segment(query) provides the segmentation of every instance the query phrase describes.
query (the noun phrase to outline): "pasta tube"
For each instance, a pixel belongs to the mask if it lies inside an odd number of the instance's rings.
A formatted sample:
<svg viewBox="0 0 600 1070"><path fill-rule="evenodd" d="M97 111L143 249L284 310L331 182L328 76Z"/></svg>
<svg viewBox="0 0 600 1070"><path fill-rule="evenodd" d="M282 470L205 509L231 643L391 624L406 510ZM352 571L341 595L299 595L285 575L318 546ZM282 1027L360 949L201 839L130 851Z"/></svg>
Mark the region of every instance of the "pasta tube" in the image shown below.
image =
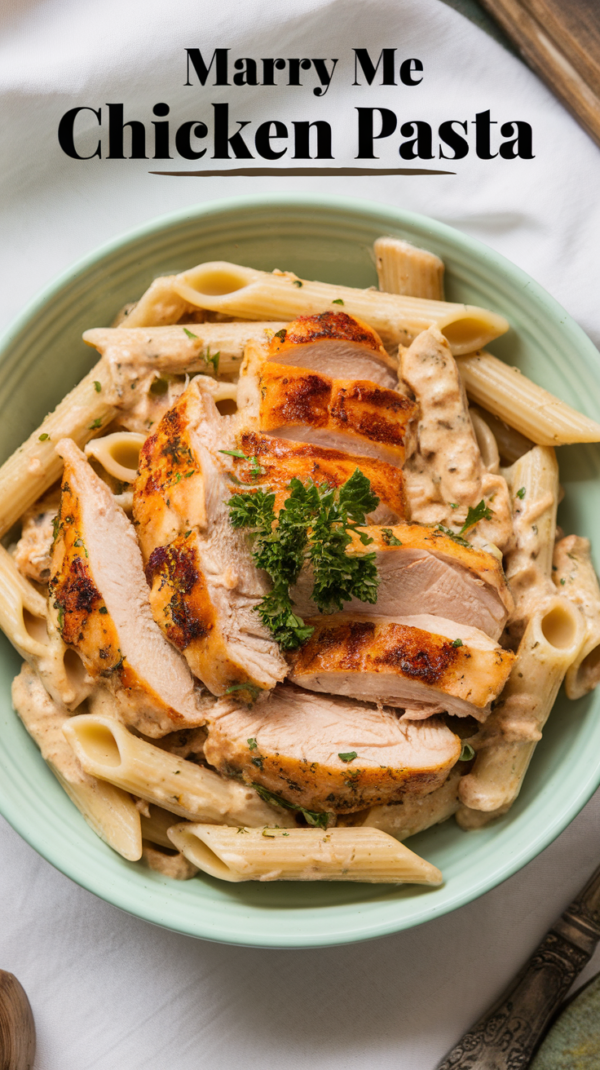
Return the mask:
<svg viewBox="0 0 600 1070"><path fill-rule="evenodd" d="M583 615L585 623L585 639L576 659L568 668L565 681L565 692L570 699L578 699L596 687L600 679L600 588L591 558L589 540L572 534L556 543L552 577L559 591L579 608Z"/></svg>
<svg viewBox="0 0 600 1070"><path fill-rule="evenodd" d="M534 383L514 368L486 352L465 355L458 363L461 375L468 394L479 404L538 445L553 446L570 443L600 441L600 424L578 412L543 388Z"/></svg>
<svg viewBox="0 0 600 1070"><path fill-rule="evenodd" d="M517 461L511 468L503 471L511 492L513 516L514 541L506 556L506 573L515 602L515 607L509 623L511 634L518 639L535 607L544 599L555 595L555 590L551 581L552 559L556 530L556 515L559 491L559 473L554 449L546 446L536 446Z"/></svg>
<svg viewBox="0 0 600 1070"><path fill-rule="evenodd" d="M500 460L498 446L494 434L487 422L483 419L478 410L474 408L469 408L469 414L477 442L483 464L487 471L494 474L499 474Z"/></svg>
<svg viewBox="0 0 600 1070"><path fill-rule="evenodd" d="M193 864L210 875L231 882L254 880L337 880L376 883L415 883L437 885L442 884L442 876L439 870L381 831L367 828L335 828L326 832L315 829L230 828L225 826L193 824L175 826L168 831L171 841Z"/></svg>
<svg viewBox="0 0 600 1070"><path fill-rule="evenodd" d="M238 374L246 345L251 340L262 342L270 338L279 330L285 327L285 322L245 322L196 324L149 328L94 328L83 333L83 341L96 348L114 369L126 366L131 376L151 369L158 372L183 374L197 372L209 375L223 374Z"/></svg>
<svg viewBox="0 0 600 1070"><path fill-rule="evenodd" d="M556 513L559 490L559 474L555 451L551 447L536 446L504 472L512 494L515 536L515 547L507 556L507 576L512 579L534 563L544 577L550 577L552 569L552 559L556 529Z"/></svg>
<svg viewBox="0 0 600 1070"><path fill-rule="evenodd" d="M260 826L268 824L293 825L295 820L286 810L276 811L261 799L253 789L163 750L133 735L117 720L107 716L90 714L71 718L64 726L65 736L85 771L185 818L213 822L229 821L234 825Z"/></svg>
<svg viewBox="0 0 600 1070"><path fill-rule="evenodd" d="M87 457L93 457L100 462L106 471L111 475L122 482L133 483L136 478L140 451L145 439L143 434L132 432L120 431L93 440L86 445L85 452Z"/></svg>
<svg viewBox="0 0 600 1070"><path fill-rule="evenodd" d="M472 742L478 752L472 771L460 780L459 799L468 808L489 812L506 811L517 797L537 742L541 739L543 727L552 709L561 683L569 667L576 659L583 643L585 631L582 615L567 598L555 596L533 614L521 641L511 674L498 703L488 719Z"/></svg>
<svg viewBox="0 0 600 1070"><path fill-rule="evenodd" d="M177 817L170 812L159 807L153 805L149 807L149 818L141 814L141 826L143 839L159 846L172 849L173 845L169 839L167 832L169 828L176 824L180 823Z"/></svg>
<svg viewBox="0 0 600 1070"><path fill-rule="evenodd" d="M0 627L17 651L38 673L46 689L54 700L65 705L69 709L74 709L89 695L93 687L93 680L88 675L79 656L67 647L58 633L48 625L47 603L40 593L19 572L10 554L0 544Z"/></svg>
<svg viewBox="0 0 600 1070"><path fill-rule="evenodd" d="M469 411L475 427L474 417L476 413L479 421L486 423L494 437L500 457L506 464L511 465L533 447L534 443L502 420L485 409L471 405Z"/></svg>
<svg viewBox="0 0 600 1070"><path fill-rule="evenodd" d="M12 688L13 703L25 727L39 747L43 757L69 797L91 827L109 846L130 861L137 861L142 855L140 816L131 797L123 791L84 773L64 737L61 727L70 720L66 708L52 699L47 693L38 676L28 665L24 665L19 676L15 678Z"/></svg>
<svg viewBox="0 0 600 1070"><path fill-rule="evenodd" d="M374 242L374 250L380 290L389 293L440 301L444 300L443 282L444 278L444 262L434 254L400 239L389 237L381 237Z"/></svg>
<svg viewBox="0 0 600 1070"><path fill-rule="evenodd" d="M306 314L318 314L328 310L345 312L364 320L379 333L384 344L395 345L405 343L433 324L443 333L455 354L471 352L507 331L509 326L504 317L479 307L435 301L299 279L291 273L281 272L268 273L226 262L211 262L202 264L174 278L173 285L179 296L198 307L246 319L283 319L289 321Z"/></svg>
<svg viewBox="0 0 600 1070"><path fill-rule="evenodd" d="M163 276L155 279L137 302L132 306L128 306L123 312L120 322L128 328L175 324L187 312L194 308L177 294L173 287L173 280L176 276Z"/></svg>
<svg viewBox="0 0 600 1070"><path fill-rule="evenodd" d="M92 370L59 404L21 446L0 468L0 536L6 533L20 517L61 475L62 462L55 452L54 444L64 437L72 438L81 447L112 420L116 412L112 378L109 367L101 360Z"/></svg>
<svg viewBox="0 0 600 1070"><path fill-rule="evenodd" d="M408 795L397 803L374 806L361 816L360 825L378 829L402 841L428 828L444 821L453 815L459 807L458 788L462 770L455 766L444 783L437 789L424 796Z"/></svg>

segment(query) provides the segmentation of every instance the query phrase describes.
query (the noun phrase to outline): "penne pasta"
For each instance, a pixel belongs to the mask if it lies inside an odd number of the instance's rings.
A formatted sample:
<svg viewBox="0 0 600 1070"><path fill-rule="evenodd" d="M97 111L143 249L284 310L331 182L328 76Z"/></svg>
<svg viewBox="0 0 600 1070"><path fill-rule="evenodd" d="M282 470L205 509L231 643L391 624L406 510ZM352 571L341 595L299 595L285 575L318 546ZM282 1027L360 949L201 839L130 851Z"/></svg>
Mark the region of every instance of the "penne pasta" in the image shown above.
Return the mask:
<svg viewBox="0 0 600 1070"><path fill-rule="evenodd" d="M567 598L555 596L533 614L521 641L511 674L500 698L485 724L471 741L478 754L472 771L460 780L459 798L466 807L491 813L506 812L518 795L528 766L565 674L578 655L585 637L585 628L581 614Z"/></svg>
<svg viewBox="0 0 600 1070"><path fill-rule="evenodd" d="M476 408L470 407L469 414L477 442L483 464L487 471L494 474L498 474L500 465L500 457L497 443L493 432L488 424L482 417Z"/></svg>
<svg viewBox="0 0 600 1070"><path fill-rule="evenodd" d="M575 410L543 388L534 383L514 368L486 352L468 354L458 361L461 375L468 395L481 406L538 445L553 446L570 443L600 441L600 424Z"/></svg>
<svg viewBox="0 0 600 1070"><path fill-rule="evenodd" d="M125 483L133 483L136 478L140 451L145 439L145 435L134 432L120 431L93 440L86 445L85 450L86 457L92 457L100 462L108 474Z"/></svg>
<svg viewBox="0 0 600 1070"><path fill-rule="evenodd" d="M559 592L580 609L585 620L585 639L577 657L567 670L565 682L565 692L570 699L578 699L596 687L600 679L600 588L591 557L589 540L573 535L560 540L555 547L552 577Z"/></svg>
<svg viewBox="0 0 600 1070"><path fill-rule="evenodd" d="M374 806L361 815L357 825L379 829L400 841L404 840L450 818L459 809L458 789L461 773L460 766L455 766L444 783L437 789L424 796L408 795L397 803Z"/></svg>
<svg viewBox="0 0 600 1070"><path fill-rule="evenodd" d="M262 800L253 789L167 752L133 735L115 718L91 714L72 717L64 727L65 736L85 771L185 818L213 822L228 821L235 825L261 826L269 823L287 826L296 823L287 811L274 809Z"/></svg>
<svg viewBox="0 0 600 1070"><path fill-rule="evenodd" d="M49 696L36 673L28 665L24 665L12 688L13 704L27 730L39 747L44 758L66 793L91 827L108 845L128 860L135 861L141 857L142 851L140 816L130 795L116 787L98 780L84 772L66 741L62 729L69 719L68 710Z"/></svg>
<svg viewBox="0 0 600 1070"><path fill-rule="evenodd" d="M244 322L195 324L148 328L94 328L83 333L83 341L96 348L114 370L118 365L130 369L129 374L133 377L149 370L173 374L202 373L210 375L238 374L246 346L250 340L261 342L268 340L279 330L285 327L285 322Z"/></svg>
<svg viewBox="0 0 600 1070"><path fill-rule="evenodd" d="M197 307L245 319L283 319L289 321L302 315L341 311L366 321L381 337L385 345L405 344L433 324L443 333L455 354L471 352L507 331L508 324L504 317L480 307L448 303L304 280L288 272L268 273L226 262L220 261L202 264L175 277L172 284L180 297Z"/></svg>
<svg viewBox="0 0 600 1070"><path fill-rule="evenodd" d="M536 446L521 458L509 469L505 470L505 476L512 493L515 536L515 546L507 556L507 576L512 579L534 562L544 577L551 577L552 559L556 529L556 513L559 491L559 474L555 451L551 447Z"/></svg>
<svg viewBox="0 0 600 1070"><path fill-rule="evenodd" d="M11 555L0 544L0 627L17 651L38 673L46 689L55 701L63 704L69 709L74 709L89 695L93 687L93 680L88 676L79 656L67 647L58 633L49 624L46 600L18 570Z"/></svg>
<svg viewBox="0 0 600 1070"><path fill-rule="evenodd" d="M193 307L178 295L173 286L173 281L176 276L163 276L155 279L137 302L126 307L119 316L119 324L128 328L176 324L186 312L193 311Z"/></svg>
<svg viewBox="0 0 600 1070"><path fill-rule="evenodd" d="M53 447L61 438L69 437L81 446L111 421L117 410L110 367L101 360L28 438L23 444L0 468L0 536L6 533L19 518L59 477L62 470L62 462Z"/></svg>
<svg viewBox="0 0 600 1070"><path fill-rule="evenodd" d="M501 461L510 466L533 447L534 443L502 420L485 409L478 406L471 405L469 409L472 421L476 413L480 423L485 422L493 435L497 446Z"/></svg>
<svg viewBox="0 0 600 1070"><path fill-rule="evenodd" d="M234 828L201 824L175 826L168 831L171 841L192 863L209 875L231 882L254 880L338 880L377 883L412 883L441 885L442 877L438 869L378 829L348 827L323 831L315 829Z"/></svg>
<svg viewBox="0 0 600 1070"><path fill-rule="evenodd" d="M374 242L374 250L380 290L389 293L439 301L444 301L444 265L442 260L434 254L400 239L389 237L381 237Z"/></svg>
<svg viewBox="0 0 600 1070"><path fill-rule="evenodd" d="M154 805L148 807L150 817L141 814L141 826L143 839L153 844L163 847L172 849L173 845L167 834L168 829L176 824L181 823L179 818L171 812Z"/></svg>
<svg viewBox="0 0 600 1070"><path fill-rule="evenodd" d="M555 450L546 446L536 446L517 461L511 468L503 471L511 491L513 518L513 545L507 550L505 570L516 603L509 625L512 637L519 639L531 614L540 602L554 595L555 590L551 581L552 561L556 530L556 515L559 492L559 474Z"/></svg>

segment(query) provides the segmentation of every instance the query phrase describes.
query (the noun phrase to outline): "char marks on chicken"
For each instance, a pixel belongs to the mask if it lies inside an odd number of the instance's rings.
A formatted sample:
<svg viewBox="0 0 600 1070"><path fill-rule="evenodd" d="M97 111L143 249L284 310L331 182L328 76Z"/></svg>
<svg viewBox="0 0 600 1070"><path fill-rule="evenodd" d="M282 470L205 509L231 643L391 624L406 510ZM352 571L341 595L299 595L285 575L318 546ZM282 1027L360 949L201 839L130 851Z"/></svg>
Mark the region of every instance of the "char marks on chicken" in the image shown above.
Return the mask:
<svg viewBox="0 0 600 1070"><path fill-rule="evenodd" d="M477 629L435 616L419 615L403 618L399 613L394 619L366 616L350 618L343 614L335 614L327 617L310 618L305 622L315 627L312 636L299 650L289 655L292 681L307 689L355 697L362 700L380 702L406 709L408 717L415 719L444 711L460 716L472 716L481 721L486 719L492 701L500 694L516 657Z"/></svg>
<svg viewBox="0 0 600 1070"><path fill-rule="evenodd" d="M417 406L404 395L365 379L336 379L315 371L282 365L266 359L266 349L257 344L247 346L238 398L240 409L239 417L242 427L295 441L309 441L319 446L345 450L400 465L414 449Z"/></svg>
<svg viewBox="0 0 600 1070"><path fill-rule="evenodd" d="M311 481L317 484L338 488L350 478L357 468L369 479L372 491L379 499L379 504L368 518L372 523L392 523L406 516L406 503L403 478L401 469L370 457L351 455L340 450L328 449L308 443L297 443L244 430L237 439L238 445L247 458L256 457L260 470L256 474L256 469L245 460L233 460L232 468L237 477L250 488L255 485L275 491L275 513L279 511L288 495L290 480L297 478L304 483Z"/></svg>
<svg viewBox="0 0 600 1070"><path fill-rule="evenodd" d="M49 594L51 611L65 642L77 650L91 676L105 683L115 695L119 712L124 720L148 736L161 736L178 728L199 725L204 722L192 676L185 662L163 636L151 615L142 559L134 528L106 485L93 470L73 440L65 439L58 444L57 450L65 462L56 537L53 550Z"/></svg>
<svg viewBox="0 0 600 1070"><path fill-rule="evenodd" d="M182 652L194 674L217 696L246 683L263 690L270 688L285 676L286 666L276 644L254 610L269 589L267 577L255 568L245 535L231 527L227 502L236 485L227 479L220 451L233 445L230 417L222 417L200 376L192 382L141 449L140 474L134 488L134 513L139 537L147 563L146 573L150 589L150 603L154 617L168 639Z"/></svg>

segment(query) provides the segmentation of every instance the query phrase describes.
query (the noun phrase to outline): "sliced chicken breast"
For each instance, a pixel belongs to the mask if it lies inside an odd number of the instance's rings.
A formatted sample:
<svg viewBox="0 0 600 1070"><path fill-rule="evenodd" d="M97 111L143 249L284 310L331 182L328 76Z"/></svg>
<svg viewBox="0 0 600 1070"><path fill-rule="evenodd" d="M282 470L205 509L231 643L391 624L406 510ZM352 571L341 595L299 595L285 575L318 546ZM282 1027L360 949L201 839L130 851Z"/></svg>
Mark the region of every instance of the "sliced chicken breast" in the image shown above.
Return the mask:
<svg viewBox="0 0 600 1070"><path fill-rule="evenodd" d="M204 722L192 676L184 660L166 640L152 617L141 555L133 527L105 484L95 473L73 440L62 439L56 449L65 462L56 538L53 550L49 588L50 606L64 641L79 653L90 675L101 678L115 694L122 719L148 736L161 736L178 728L199 725Z"/></svg>
<svg viewBox="0 0 600 1070"><path fill-rule="evenodd" d="M286 675L286 667L277 647L255 611L258 601L269 591L266 579L252 567L244 567L248 557L244 533L233 532L230 543L221 525L216 525L211 537L204 539L195 530L175 540L168 546L155 548L145 569L150 589L150 603L154 617L168 638L184 655L193 673L216 695L223 695L230 687L239 688L245 683L261 689L270 689ZM245 563L237 568L237 558Z"/></svg>
<svg viewBox="0 0 600 1070"><path fill-rule="evenodd" d="M338 378L357 379L367 379L383 387L394 387L397 382L397 363L386 353L379 336L367 323L340 311L326 311L320 314L300 317L275 334L269 346L268 359L284 364L310 369Z"/></svg>
<svg viewBox="0 0 600 1070"><path fill-rule="evenodd" d="M237 485L228 480L219 450L232 446L229 418L220 416L211 395L199 378L194 380L143 447L139 478L134 487L134 513L138 534L146 559L152 613L167 638L183 653L192 671L214 694L222 695L231 687L246 683L262 689L269 689L286 675L286 664L268 630L262 624L254 608L269 590L268 578L254 567L245 532L231 528L227 501Z"/></svg>
<svg viewBox="0 0 600 1070"><path fill-rule="evenodd" d="M352 700L312 694L287 685L278 687L266 698L249 709L233 699L220 700L209 711L205 758L225 775L241 775L246 782L261 785L290 803L311 810L343 813L355 811L379 802L389 802L408 794L424 795L441 785L460 755L462 742L439 720L417 723L402 722L393 710L372 707Z"/></svg>
<svg viewBox="0 0 600 1070"><path fill-rule="evenodd" d="M209 389L204 389L203 376L194 380L161 419L156 432L147 438L140 453L138 478L134 485L134 519L145 560L156 547L168 545L172 540L193 527L205 532L210 525L212 512L219 509L218 495L222 492L222 477L207 451L232 448L235 444L231 418L220 416Z"/></svg>
<svg viewBox="0 0 600 1070"><path fill-rule="evenodd" d="M355 534L351 549L358 553L375 552L379 583L376 609L368 611L397 619L397 615L432 614L478 629L497 640L502 632L513 603L501 565L491 554L473 547L464 547L439 531L422 525L404 523L388 528L369 526L363 530L372 541L366 548ZM298 614L303 617L315 616L318 611L311 598L312 576L308 571L301 575L291 594ZM364 611L364 604L354 599L344 606L344 613L356 614Z"/></svg>
<svg viewBox="0 0 600 1070"><path fill-rule="evenodd" d="M392 464L402 465L415 448L417 405L404 395L364 379L334 379L322 373L288 366L265 360L263 347L251 343L247 348L238 392L239 420L243 428L265 432L295 441L310 441L316 445L353 452L380 459Z"/></svg>
<svg viewBox="0 0 600 1070"><path fill-rule="evenodd" d="M287 495L287 489L292 478L338 487L348 480L357 468L369 479L372 490L381 501L369 518L374 523L393 522L407 515L402 471L397 467L371 457L357 456L307 443L297 443L245 430L237 438L237 445L248 458L256 457L262 471L258 476L253 475L253 466L241 459L232 459L231 470L246 485L268 486L276 493L275 512L281 508Z"/></svg>
<svg viewBox="0 0 600 1070"><path fill-rule="evenodd" d="M502 649L482 632L440 617L421 615L393 619L363 616L350 619L341 613L332 616L306 619L316 629L310 639L297 652L289 654L292 681L305 688L403 707L411 718L426 716L443 711L460 716L471 715L481 722L487 717L492 701L498 697L508 676L516 655Z"/></svg>

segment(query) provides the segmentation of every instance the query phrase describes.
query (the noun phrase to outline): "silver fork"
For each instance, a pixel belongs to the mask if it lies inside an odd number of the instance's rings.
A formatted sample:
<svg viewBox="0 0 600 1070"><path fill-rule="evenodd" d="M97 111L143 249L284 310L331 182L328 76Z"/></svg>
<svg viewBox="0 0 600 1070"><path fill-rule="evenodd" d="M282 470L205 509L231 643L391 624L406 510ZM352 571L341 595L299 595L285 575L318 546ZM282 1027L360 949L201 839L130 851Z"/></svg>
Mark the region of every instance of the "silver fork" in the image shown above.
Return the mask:
<svg viewBox="0 0 600 1070"><path fill-rule="evenodd" d="M528 961L500 998L457 1043L438 1066L436 1070L526 1070L553 1016L575 979L590 959L600 938L600 866L579 894L552 926Z"/></svg>

